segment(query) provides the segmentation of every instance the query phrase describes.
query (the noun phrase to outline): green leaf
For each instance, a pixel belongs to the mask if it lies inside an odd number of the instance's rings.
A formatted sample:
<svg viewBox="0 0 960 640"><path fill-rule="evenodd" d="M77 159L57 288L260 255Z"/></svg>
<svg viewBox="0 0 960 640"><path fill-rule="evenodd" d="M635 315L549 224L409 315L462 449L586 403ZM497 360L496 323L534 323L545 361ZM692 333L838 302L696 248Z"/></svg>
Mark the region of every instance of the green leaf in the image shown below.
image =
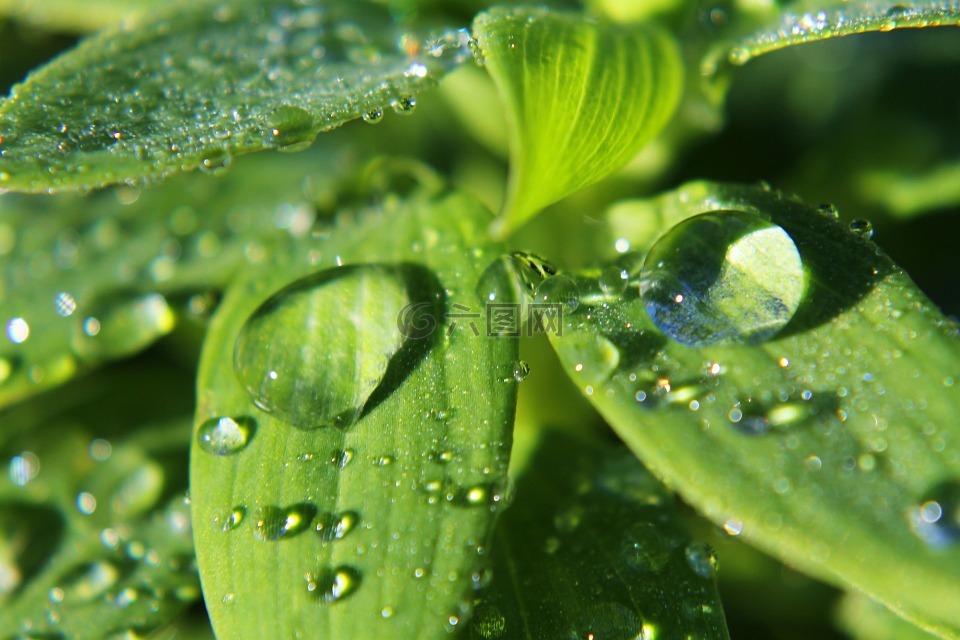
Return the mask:
<svg viewBox="0 0 960 640"><path fill-rule="evenodd" d="M789 9L779 13L772 22L723 43L705 57L702 70L705 75L713 75L725 64L740 66L758 56L790 46L837 37L877 31L886 32L896 29L960 25L960 12L956 5L928 0L913 2L899 2L891 0L862 0L856 3L807 1L790 5Z"/></svg>
<svg viewBox="0 0 960 640"><path fill-rule="evenodd" d="M333 192L333 184L349 163L338 150L296 157L250 158L220 180L198 175L180 177L161 187L142 191L124 188L83 197L72 194L49 196L0 194L0 325L5 333L0 341L0 407L60 383L93 364L135 353L174 328L178 311L195 318L208 314L213 303L208 294L223 287L241 265L258 262L271 247L291 242L307 232L317 215L316 207Z"/></svg>
<svg viewBox="0 0 960 640"><path fill-rule="evenodd" d="M891 612L880 604L861 594L849 593L841 600L837 615L841 628L856 640L931 640L936 637L909 623Z"/></svg>
<svg viewBox="0 0 960 640"><path fill-rule="evenodd" d="M542 430L538 451L517 484L515 501L497 526L493 546L493 582L477 603L468 638L498 639L596 638L728 638L723 611L714 581L716 560L709 545L692 542L667 490L627 451L593 445L556 431Z"/></svg>
<svg viewBox="0 0 960 640"><path fill-rule="evenodd" d="M555 12L543 9L500 9L484 12L474 22L475 35L487 69L496 84L506 109L511 143L511 174L500 231L505 232L516 228L546 206L622 167L667 124L678 104L683 84L684 70L679 50L672 38L652 25L610 26L587 21L582 15Z"/></svg>
<svg viewBox="0 0 960 640"><path fill-rule="evenodd" d="M206 602L218 636L233 638L291 637L300 632L325 637L444 638L468 615L473 574L484 566L487 539L496 512L503 503L516 391L516 340L484 336L484 312L475 288L483 270L502 250L482 243L490 217L475 201L457 194L437 200L416 200L382 211L359 212L355 218L271 258L229 288L205 343L199 378L198 443L192 453L191 485L199 563ZM397 350L398 323L407 328ZM473 313L477 318L440 316ZM402 318L389 317L400 305Z"/></svg>
<svg viewBox="0 0 960 640"><path fill-rule="evenodd" d="M93 31L118 24L122 20L131 18L146 10L162 7L166 4L158 0L90 0L80 3L69 0L0 0L0 16L8 17L53 30L82 31Z"/></svg>
<svg viewBox="0 0 960 640"><path fill-rule="evenodd" d="M447 30L432 38L402 27L377 2L339 1L305 5L297 0L198 1L171 13L151 15L135 24L90 39L31 76L0 104L0 189L27 191L96 187L118 183L141 183L196 168L214 173L222 172L236 155L264 149L303 150L318 134L364 115L377 119L390 106L401 112L412 110L417 94L434 86L445 71L468 57L466 32Z"/></svg>
<svg viewBox="0 0 960 640"><path fill-rule="evenodd" d="M960 633L960 616L953 596L960 588L960 540L953 514L960 464L954 449L958 395L954 387L960 375L960 343L957 326L944 318L901 271L861 233L853 233L829 211L818 211L780 193L759 188L693 183L650 203L668 229L705 211L735 210L756 214L774 227L744 242L708 244L705 235L689 234L680 254L705 270L677 284L675 306L689 315L678 318L651 293L660 272L661 249L638 282L636 271L641 255L628 255L614 273L629 272L631 280L612 290L607 270L581 277L582 307L565 317L563 336L550 337L568 373L619 434L647 465L714 521L789 564L824 579L864 591L907 618L947 638ZM804 296L789 325L768 339L714 341L685 332L685 322L701 327L727 319L738 327L726 301L710 299L697 282L720 269L721 281L729 280L728 271L762 276L730 292L748 310L788 272L751 271L750 267L785 255L763 253L775 229L790 236L800 254L806 285ZM932 503L943 509L943 521L935 520ZM651 239L630 238L640 248ZM661 313L656 324L648 312Z"/></svg>
<svg viewBox="0 0 960 640"><path fill-rule="evenodd" d="M195 564L186 489L186 463L192 394L179 371L155 366L149 370L130 367L100 374L3 414L0 436L0 458L8 471L0 480L0 626L6 634L22 633L34 637L64 637L93 640L124 633L148 633L163 626L201 597Z"/></svg>

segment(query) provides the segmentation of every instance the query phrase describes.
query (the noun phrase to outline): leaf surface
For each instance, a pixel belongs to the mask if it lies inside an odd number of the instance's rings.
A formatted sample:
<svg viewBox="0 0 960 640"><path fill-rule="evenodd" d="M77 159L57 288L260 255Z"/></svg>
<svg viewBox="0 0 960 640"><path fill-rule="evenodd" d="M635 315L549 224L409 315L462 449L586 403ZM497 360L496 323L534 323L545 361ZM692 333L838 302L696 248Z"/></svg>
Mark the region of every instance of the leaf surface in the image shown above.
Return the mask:
<svg viewBox="0 0 960 640"><path fill-rule="evenodd" d="M546 206L622 167L667 124L678 104L683 85L684 70L678 46L670 36L651 25L611 26L591 22L581 15L540 9L496 8L482 14L474 21L474 31L485 66L496 84L506 111L511 143L511 175L500 229L504 233L522 224Z"/></svg>
<svg viewBox="0 0 960 640"><path fill-rule="evenodd" d="M955 637L960 627L955 597L960 584L960 540L954 519L960 468L956 447L960 343L957 326L943 317L904 274L865 237L852 232L831 214L762 188L693 183L649 203L666 230L700 212L735 209L764 217L790 235L802 259L806 292L790 323L770 340L751 343L679 344L650 319L634 272L622 295L606 296L595 273L581 277L582 304L576 313L566 315L563 335L551 339L569 375L635 452L690 502L725 529L798 568L832 582L860 589L914 622L945 637ZM756 289L779 286L788 274L774 272L734 293L750 309ZM727 247L695 244L709 259L750 261L760 254L741 253L724 257ZM650 247L650 236L630 238L636 248ZM688 289L678 302L697 303ZM643 255L627 256L635 266Z"/></svg>
<svg viewBox="0 0 960 640"><path fill-rule="evenodd" d="M224 171L236 155L264 149L301 150L311 144L317 134L363 116L375 119L392 106L402 112L413 109L418 93L434 86L441 76L468 56L466 30L437 31L436 37L402 27L380 4L363 0L304 3L293 0L205 0L162 13L154 13L121 28L87 40L31 76L0 104L0 189L30 191L99 187L119 183L142 183L196 168L213 173Z"/></svg>
<svg viewBox="0 0 960 640"><path fill-rule="evenodd" d="M483 310L475 290L484 267L501 253L482 239L491 218L474 200L452 194L439 200L415 200L385 211L366 212L269 259L264 266L251 271L228 290L205 344L198 384L200 396L191 478L197 545L205 598L218 636L234 638L291 637L299 633L336 638L444 638L468 617L474 575L486 564L487 541L496 511L503 504L516 391L516 340L485 336ZM200 443L213 420L228 417L249 425L247 444L229 455L213 455ZM398 320L390 316L403 300L403 325L422 331L396 351L391 347ZM341 408L367 396L359 415ZM286 395L286 384L302 384L300 394ZM407 277L407 293L391 283ZM247 319L268 299L252 322Z"/></svg>

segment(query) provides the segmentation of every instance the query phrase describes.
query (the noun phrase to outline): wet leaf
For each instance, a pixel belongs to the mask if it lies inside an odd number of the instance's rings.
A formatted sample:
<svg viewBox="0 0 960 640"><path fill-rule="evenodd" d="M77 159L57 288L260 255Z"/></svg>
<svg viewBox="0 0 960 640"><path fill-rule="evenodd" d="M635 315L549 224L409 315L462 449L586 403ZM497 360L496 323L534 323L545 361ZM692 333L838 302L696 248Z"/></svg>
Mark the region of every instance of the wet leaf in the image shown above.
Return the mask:
<svg viewBox="0 0 960 640"><path fill-rule="evenodd" d="M477 574L478 588L490 584L479 596L467 638L497 639L596 638L728 638L722 607L715 585L716 557L708 545L692 541L676 510L672 495L628 452L589 444L560 432L543 430L536 454L517 483L515 501L498 525L491 550L493 560L492 573Z"/></svg>
<svg viewBox="0 0 960 640"><path fill-rule="evenodd" d="M33 400L3 414L0 457L6 472L0 480L0 625L5 633L22 633L37 637L98 639L127 632L148 633L163 626L201 597L194 559L189 506L185 499L190 389L177 374L158 366L151 369L129 368L103 373L62 389L42 400ZM118 394L136 401L112 402Z"/></svg>
<svg viewBox="0 0 960 640"><path fill-rule="evenodd" d="M180 177L160 187L146 190L123 188L83 197L68 193L57 196L0 194L0 349L0 407L60 383L93 364L135 353L172 330L179 315L200 319L211 313L218 292L241 264L257 263L271 246L288 243L309 232L317 215L316 208L348 163L338 151L268 159L254 158L239 164L231 174L218 180L199 175Z"/></svg>
<svg viewBox="0 0 960 640"><path fill-rule="evenodd" d="M27 191L96 187L118 183L143 183L195 168L216 174L226 170L236 155L264 149L300 150L310 145L318 133L384 109L411 111L420 92L433 87L444 73L468 56L466 31L419 32L400 26L380 4L366 1L303 3L293 0L231 0L188 4L174 11L147 16L132 25L91 38L29 77L0 104L0 189Z"/></svg>
<svg viewBox="0 0 960 640"><path fill-rule="evenodd" d="M832 215L774 191L695 182L648 204L661 216L663 232L705 211L736 210L754 214L788 234L802 257L805 284L804 297L788 325L770 339L678 342L669 336L683 329L683 321L651 320L648 281L636 279L643 254L628 255L615 267L629 273L628 282L612 297L594 272L581 277L581 306L565 317L564 334L551 339L568 373L633 450L691 503L727 530L796 567L833 583L858 588L912 621L945 637L955 637L960 626L954 595L960 584L960 538L955 520L960 463L955 451L960 349L957 326L939 313L903 272L870 241L865 225L851 230ZM765 274L766 281L745 279L728 292L750 309L772 281L786 276L752 268L778 256L764 253L766 230L754 242L708 245L695 233L686 241L700 247L702 272L675 283L675 302L696 321L729 318L729 300L716 299L710 273ZM650 247L652 237L630 238L636 248Z"/></svg>
<svg viewBox="0 0 960 640"><path fill-rule="evenodd" d="M651 25L607 26L585 20L581 15L539 9L499 8L480 14L473 24L483 62L497 86L506 110L511 142L511 175L500 230L506 232L522 224L544 207L622 167L667 124L677 106L683 84L684 71L678 47L670 36Z"/></svg>
<svg viewBox="0 0 960 640"><path fill-rule="evenodd" d="M433 201L420 200L364 213L269 259L230 287L216 317L204 349L199 380L198 430L221 418L255 420L256 433L232 455L212 455L199 445L193 449L191 482L199 560L207 606L219 636L235 638L288 637L300 632L335 637L444 638L469 615L472 574L486 564L485 546L495 514L503 504L516 389L513 373L518 349L515 340L486 336L484 311L475 289L480 275L501 249L485 245L482 237L491 218L468 197L453 195ZM405 297L400 319L383 315ZM326 385L314 384L317 374L326 378ZM379 275L389 285L373 284ZM393 285L403 280L406 292Z"/></svg>

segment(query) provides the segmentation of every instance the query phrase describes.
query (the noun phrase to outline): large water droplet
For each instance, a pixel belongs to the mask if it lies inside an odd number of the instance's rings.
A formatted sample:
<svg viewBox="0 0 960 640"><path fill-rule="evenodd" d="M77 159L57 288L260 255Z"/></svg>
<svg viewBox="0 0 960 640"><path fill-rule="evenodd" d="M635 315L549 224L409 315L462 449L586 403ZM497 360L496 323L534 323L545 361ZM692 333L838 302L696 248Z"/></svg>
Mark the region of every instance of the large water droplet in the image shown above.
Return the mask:
<svg viewBox="0 0 960 640"><path fill-rule="evenodd" d="M863 218L858 218L849 223L849 230L861 238L868 239L872 238L874 231L872 223L868 220Z"/></svg>
<svg viewBox="0 0 960 640"><path fill-rule="evenodd" d="M314 138L314 120L312 115L304 109L293 106L285 105L280 107L271 114L264 136L264 141L267 145L275 147L279 150L293 152L302 150L310 146Z"/></svg>
<svg viewBox="0 0 960 640"><path fill-rule="evenodd" d="M652 247L645 261L641 276L640 290L648 314L661 331L678 342L694 346L722 342L760 342L771 338L790 321L800 304L804 288L804 270L797 247L785 230L758 215L735 211L718 211L695 216L675 226Z"/></svg>
<svg viewBox="0 0 960 640"><path fill-rule="evenodd" d="M543 304L561 304L564 312L575 312L580 305L580 293L579 288L573 279L565 275L557 275L546 278L536 289L536 302Z"/></svg>
<svg viewBox="0 0 960 640"><path fill-rule="evenodd" d="M329 513L321 514L315 526L317 532L322 540L327 541L341 540L354 530L360 520L359 513L352 511L347 511L339 513Z"/></svg>
<svg viewBox="0 0 960 640"><path fill-rule="evenodd" d="M220 456L235 454L243 450L251 440L255 431L256 424L255 420L249 417L215 417L207 420L201 425L197 433L197 441L201 448L208 453Z"/></svg>
<svg viewBox="0 0 960 640"><path fill-rule="evenodd" d="M916 534L929 545L936 548L952 547L960 543L960 482L951 480L940 483L926 492L917 508L912 511L910 515L911 524Z"/></svg>
<svg viewBox="0 0 960 640"><path fill-rule="evenodd" d="M337 267L301 279L270 298L247 320L236 341L234 359L236 374L258 407L283 419L302 430L329 426L347 427L355 422L367 400L383 379L392 358L402 347L406 338L398 327L398 320L411 302L405 281L398 268L376 265Z"/></svg>

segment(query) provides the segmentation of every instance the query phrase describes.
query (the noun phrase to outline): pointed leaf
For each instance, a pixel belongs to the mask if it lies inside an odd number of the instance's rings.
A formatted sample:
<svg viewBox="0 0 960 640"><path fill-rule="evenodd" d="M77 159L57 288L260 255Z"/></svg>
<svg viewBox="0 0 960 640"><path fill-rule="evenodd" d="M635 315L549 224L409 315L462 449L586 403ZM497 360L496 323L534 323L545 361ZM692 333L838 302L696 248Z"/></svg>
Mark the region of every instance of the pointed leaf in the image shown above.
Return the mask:
<svg viewBox="0 0 960 640"><path fill-rule="evenodd" d="M954 596L960 589L960 539L956 505L960 499L960 464L952 443L958 438L956 415L960 402L955 386L960 374L960 343L957 326L944 318L912 283L862 232L854 233L832 215L765 189L694 183L651 203L669 230L673 254L655 251L652 269L678 268L670 302L655 298L651 272L613 292L594 279L582 279L583 301L577 313L566 316L563 336L551 338L569 374L620 435L646 463L715 522L792 565L830 581L860 589L925 628L953 638L960 630L960 613ZM784 233L795 243L803 267L804 295L789 324L774 336L729 333L740 325L721 321L778 308L770 293L786 287L795 274L789 267L770 268L773 260L789 263L779 245ZM722 235L703 226L673 226L694 215L713 210L738 210L758 220L763 231L731 244L715 241ZM713 324L727 332L725 341L715 342L700 330ZM642 256L635 255L615 268L632 273ZM671 255L682 255L687 262L674 265ZM701 268L684 275L691 263Z"/></svg>
<svg viewBox="0 0 960 640"><path fill-rule="evenodd" d="M485 336L483 310L475 290L480 274L501 250L482 244L490 216L470 198L454 195L435 201L412 201L393 210L367 212L272 258L229 288L205 344L199 379L198 440L192 453L191 484L199 562L206 602L218 636L239 639L307 635L342 638L443 638L467 617L473 573L484 566L486 543L495 514L503 502L516 390L513 369L518 352L515 339ZM408 337L397 350L398 321Z"/></svg>
<svg viewBox="0 0 960 640"><path fill-rule="evenodd" d="M90 39L31 76L0 104L0 189L35 191L149 181L194 168L216 173L226 168L235 155L268 148L294 150L308 146L318 133L392 106L401 111L413 109L416 94L435 85L444 72L467 57L466 31L447 31L435 38L402 28L379 3L352 0L305 4L296 0L231 0L190 4L170 13L152 14L132 25Z"/></svg>
<svg viewBox="0 0 960 640"><path fill-rule="evenodd" d="M667 124L677 106L683 85L683 68L679 49L670 36L651 25L609 26L585 20L583 16L540 9L500 9L486 11L475 20L474 30L485 65L496 84L506 109L511 141L511 174L501 231L516 228L546 206L622 167Z"/></svg>
<svg viewBox="0 0 960 640"><path fill-rule="evenodd" d="M493 582L477 603L468 638L499 639L596 638L728 638L721 604L714 580L717 559L707 544L692 542L674 505L672 496L629 452L591 445L559 432L543 430L537 452L516 486L517 498L498 525L493 542Z"/></svg>

